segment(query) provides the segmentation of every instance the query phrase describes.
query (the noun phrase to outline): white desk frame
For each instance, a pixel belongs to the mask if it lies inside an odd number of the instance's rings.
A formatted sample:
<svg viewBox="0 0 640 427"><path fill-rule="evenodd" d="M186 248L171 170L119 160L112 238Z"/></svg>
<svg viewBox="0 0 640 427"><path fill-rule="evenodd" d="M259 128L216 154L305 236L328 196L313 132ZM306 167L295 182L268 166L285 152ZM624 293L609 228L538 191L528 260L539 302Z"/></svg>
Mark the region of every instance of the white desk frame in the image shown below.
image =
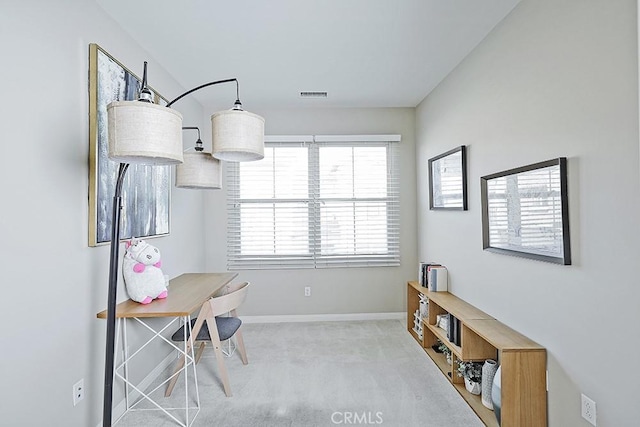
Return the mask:
<svg viewBox="0 0 640 427"><path fill-rule="evenodd" d="M161 335L172 325L181 324L186 326L191 334L190 322L191 316L173 318L165 326L158 330L154 329L145 322L143 318L118 318L116 349L121 335L123 337L122 350L124 358L121 363L117 364L114 370L114 383L116 378L122 380L125 385L125 399L126 407L125 412L116 419L114 426L130 411L143 411L160 410L182 427L190 427L200 411L200 401L197 378L197 372L195 368L193 346L190 347L190 351L186 349L188 341L185 341L182 349ZM147 393L140 389L129 380L129 374L128 363L148 345L156 339L161 339L179 352L178 356L184 355L186 362L182 368ZM150 396L182 371L184 371L185 403L183 407L163 407ZM128 354L127 320L139 323L154 334L144 343L132 354ZM196 402L194 407L189 405L189 380L188 369L190 365L192 368ZM184 421L181 421L168 411L173 410L185 410ZM153 404L156 408L137 408L136 406L146 400ZM141 396L132 402L132 390Z"/></svg>
<svg viewBox="0 0 640 427"><path fill-rule="evenodd" d="M126 410L113 422L115 426L129 411L161 411L182 427L191 427L200 411L200 398L198 388L193 339L195 331L191 329L191 314L201 307L220 289L236 277L237 273L205 273L201 274L184 274L170 281L168 298L164 300L155 300L146 306L130 300L118 304L116 310L117 328L115 349L122 343L122 361L114 367L114 383L116 378L123 381ZM143 390L129 379L129 364L133 358L137 356L152 342L159 339L178 351L178 361L184 356L185 362L183 366L150 391ZM184 371L185 398L184 407L164 407L158 402L151 398L152 394ZM127 320L141 325L153 334L133 352L129 354L129 345L127 333ZM189 333L189 340L183 340L182 345L178 346L162 335L174 330L172 326L176 328L182 325ZM164 326L154 329L146 320L146 318L171 318ZM195 402L190 402L189 385L189 366L192 370L195 389ZM170 412L177 410L184 410L184 420L180 420ZM137 408L142 401L152 402L153 408ZM106 310L96 316L102 318L106 318ZM132 393L140 394L134 400Z"/></svg>

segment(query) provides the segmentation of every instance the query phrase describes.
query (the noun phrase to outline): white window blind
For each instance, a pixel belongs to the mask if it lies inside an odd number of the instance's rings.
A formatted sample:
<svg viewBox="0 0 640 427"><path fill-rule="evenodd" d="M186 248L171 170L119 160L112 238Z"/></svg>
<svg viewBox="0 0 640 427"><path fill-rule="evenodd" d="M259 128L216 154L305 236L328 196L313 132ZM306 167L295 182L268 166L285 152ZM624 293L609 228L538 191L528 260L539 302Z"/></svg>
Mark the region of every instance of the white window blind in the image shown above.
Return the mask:
<svg viewBox="0 0 640 427"><path fill-rule="evenodd" d="M229 163L227 169L228 245L228 269L305 268L399 265L399 216L397 150L398 135L350 136L332 136L303 136L267 137L264 160L255 162Z"/></svg>

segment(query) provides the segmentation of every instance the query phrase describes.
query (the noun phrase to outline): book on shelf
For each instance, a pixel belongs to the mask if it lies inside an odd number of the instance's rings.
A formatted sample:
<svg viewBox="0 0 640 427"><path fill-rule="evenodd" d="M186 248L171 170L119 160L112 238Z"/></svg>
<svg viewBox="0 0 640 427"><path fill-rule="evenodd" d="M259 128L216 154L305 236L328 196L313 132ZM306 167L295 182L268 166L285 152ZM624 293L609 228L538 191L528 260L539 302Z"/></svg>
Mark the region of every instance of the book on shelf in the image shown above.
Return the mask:
<svg viewBox="0 0 640 427"><path fill-rule="evenodd" d="M454 342L455 336L454 327L456 319L451 313L447 313L447 338L450 342Z"/></svg>
<svg viewBox="0 0 640 427"><path fill-rule="evenodd" d="M420 286L424 287L428 287L428 270L430 266L440 266L440 264L431 262L420 262L419 264L418 275L418 281Z"/></svg>
<svg viewBox="0 0 640 427"><path fill-rule="evenodd" d="M428 287L429 291L434 291L438 292L442 291L446 292L448 289L448 272L446 267L442 266L429 266L427 272L427 279Z"/></svg>
<svg viewBox="0 0 640 427"><path fill-rule="evenodd" d="M460 346L461 338L461 323L459 319L452 315L450 315L450 335L448 335L448 339L456 345Z"/></svg>
<svg viewBox="0 0 640 427"><path fill-rule="evenodd" d="M450 313L448 313L447 338L451 342L459 347L461 344L461 330L462 326L460 320Z"/></svg>

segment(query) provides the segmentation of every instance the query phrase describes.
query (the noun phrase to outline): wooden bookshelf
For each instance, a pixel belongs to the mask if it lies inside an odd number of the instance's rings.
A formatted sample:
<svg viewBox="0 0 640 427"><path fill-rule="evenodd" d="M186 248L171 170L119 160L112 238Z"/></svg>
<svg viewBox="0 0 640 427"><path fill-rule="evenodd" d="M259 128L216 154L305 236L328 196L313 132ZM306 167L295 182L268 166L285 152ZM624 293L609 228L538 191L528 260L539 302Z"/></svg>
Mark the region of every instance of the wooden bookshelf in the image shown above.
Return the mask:
<svg viewBox="0 0 640 427"><path fill-rule="evenodd" d="M546 349L523 335L503 324L496 319L448 292L432 292L415 282L408 282L407 291L407 329L473 410L486 425L491 427L498 426L494 412L483 405L480 396L473 395L466 390L463 379L457 376L455 368L459 361L482 361L488 359L498 360L501 366L501 427L547 427L546 354ZM455 345L447 339L446 331L436 326L436 315L450 313L460 320L462 329L460 345ZM428 317L423 320L423 340L413 331L413 314L419 306L420 293L428 298ZM447 363L445 356L434 351L431 347L439 340L452 351L452 364Z"/></svg>

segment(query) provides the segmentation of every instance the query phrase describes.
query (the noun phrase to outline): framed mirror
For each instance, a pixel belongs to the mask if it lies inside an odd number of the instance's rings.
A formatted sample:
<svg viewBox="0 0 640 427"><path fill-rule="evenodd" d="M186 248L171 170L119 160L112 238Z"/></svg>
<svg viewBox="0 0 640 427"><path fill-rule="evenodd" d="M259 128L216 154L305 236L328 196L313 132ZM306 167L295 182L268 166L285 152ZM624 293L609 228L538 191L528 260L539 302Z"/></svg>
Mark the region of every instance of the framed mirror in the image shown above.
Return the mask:
<svg viewBox="0 0 640 427"><path fill-rule="evenodd" d="M466 151L465 146L461 146L447 152L432 158L428 160L428 170L430 183L429 188L430 210L467 210L467 186L466 163Z"/></svg>
<svg viewBox="0 0 640 427"><path fill-rule="evenodd" d="M483 249L489 251L566 265L571 265L567 185L567 175L566 158L562 157L481 177L482 226L483 230Z"/></svg>

